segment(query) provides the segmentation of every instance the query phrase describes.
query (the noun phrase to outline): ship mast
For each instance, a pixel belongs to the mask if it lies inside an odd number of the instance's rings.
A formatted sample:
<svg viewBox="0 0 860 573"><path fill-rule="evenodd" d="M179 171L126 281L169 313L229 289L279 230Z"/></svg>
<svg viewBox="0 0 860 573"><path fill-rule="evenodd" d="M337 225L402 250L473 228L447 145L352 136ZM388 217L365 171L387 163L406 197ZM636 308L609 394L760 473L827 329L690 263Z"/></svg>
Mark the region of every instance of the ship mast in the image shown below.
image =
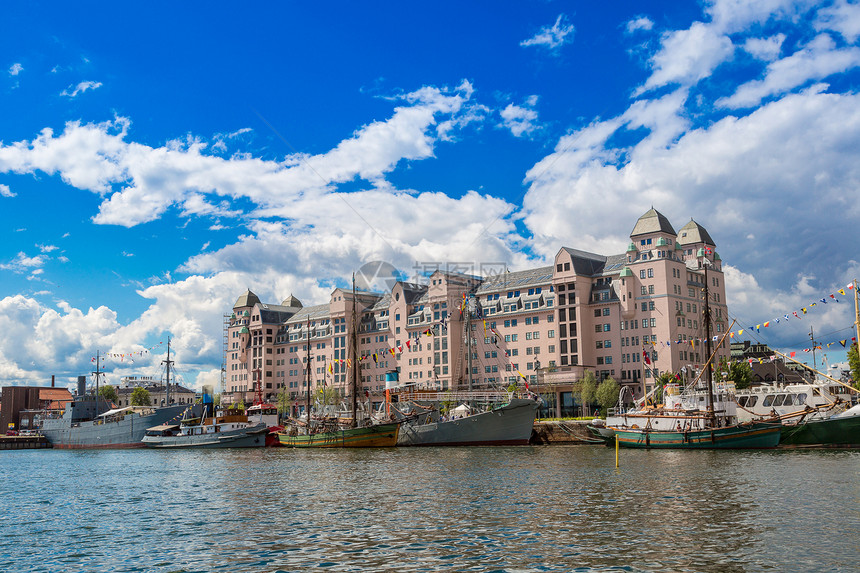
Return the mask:
<svg viewBox="0 0 860 573"><path fill-rule="evenodd" d="M708 412L712 422L715 416L714 398L711 369L711 353L711 337L710 330L711 322L709 302L708 268L710 262L706 255L703 262L705 283L704 290L703 325L704 327L706 347L706 354L709 358L705 365L706 371L706 379L708 394Z"/></svg>
<svg viewBox="0 0 860 573"><path fill-rule="evenodd" d="M853 282L854 288L855 310L855 320L856 338L855 338L858 349L858 356L860 356L860 294L858 294L858 282L855 278Z"/></svg>
<svg viewBox="0 0 860 573"><path fill-rule="evenodd" d="M307 434L310 435L311 409L311 365L310 342L310 328L311 324L310 319L310 312L307 318L307 338L306 357L307 361L306 370L306 384L307 388L306 392L307 400L307 406L306 410L307 416Z"/></svg>
<svg viewBox="0 0 860 573"><path fill-rule="evenodd" d="M97 348L96 366L96 370L92 373L95 378L95 392L96 404L98 404L99 394L99 381L101 373L100 370L100 352ZM83 393L86 394L86 392Z"/></svg>
<svg viewBox="0 0 860 573"><path fill-rule="evenodd" d="M165 403L166 407L170 405L170 400L169 396L170 392L170 368L174 361L170 360L170 337L168 337L167 346L167 358L161 363L166 365L166 384L165 388L166 390Z"/></svg>
<svg viewBox="0 0 860 573"><path fill-rule="evenodd" d="M351 428L357 427L357 371L359 367L359 363L357 349L357 342L356 301L355 278L355 273L353 273L352 282L352 319L351 346L352 360L353 362L351 370L352 400L352 409Z"/></svg>
<svg viewBox="0 0 860 573"><path fill-rule="evenodd" d="M466 319L465 322L465 334L467 357L467 369L468 389L470 393L473 389L472 378L472 347L471 324L471 311L468 297L464 301Z"/></svg>

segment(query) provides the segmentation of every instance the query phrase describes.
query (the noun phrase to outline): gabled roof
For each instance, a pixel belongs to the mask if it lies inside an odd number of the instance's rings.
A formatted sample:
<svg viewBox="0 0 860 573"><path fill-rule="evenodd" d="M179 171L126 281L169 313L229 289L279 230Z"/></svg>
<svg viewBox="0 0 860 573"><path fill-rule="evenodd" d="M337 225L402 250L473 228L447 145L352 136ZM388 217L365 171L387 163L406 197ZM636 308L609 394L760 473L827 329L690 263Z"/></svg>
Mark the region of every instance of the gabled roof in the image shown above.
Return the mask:
<svg viewBox="0 0 860 573"><path fill-rule="evenodd" d="M676 233L666 217L657 211L653 207L639 218L631 234L631 238L641 235L656 233L660 232L675 235Z"/></svg>
<svg viewBox="0 0 860 573"><path fill-rule="evenodd" d="M256 304L260 303L260 299L252 291L248 290L239 297L234 305L233 309L244 307L252 307Z"/></svg>
<svg viewBox="0 0 860 573"><path fill-rule="evenodd" d="M712 246L716 246L713 240L706 229L691 219L690 222L680 229L676 239L676 243L684 245L695 243L704 243Z"/></svg>

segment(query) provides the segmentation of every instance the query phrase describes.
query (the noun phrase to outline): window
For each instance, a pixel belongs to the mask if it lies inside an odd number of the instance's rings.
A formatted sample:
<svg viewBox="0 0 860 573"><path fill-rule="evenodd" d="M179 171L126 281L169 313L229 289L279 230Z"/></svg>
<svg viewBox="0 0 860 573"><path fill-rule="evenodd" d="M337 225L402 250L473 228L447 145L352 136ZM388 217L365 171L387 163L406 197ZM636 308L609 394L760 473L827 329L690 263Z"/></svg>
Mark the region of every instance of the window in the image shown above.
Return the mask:
<svg viewBox="0 0 860 573"><path fill-rule="evenodd" d="M652 278L654 277L653 268L648 268L647 270L647 274L648 278Z"/></svg>
<svg viewBox="0 0 860 573"><path fill-rule="evenodd" d="M601 310L602 309L595 309L594 311L594 315L595 317L599 317L602 315Z"/></svg>
<svg viewBox="0 0 860 573"><path fill-rule="evenodd" d="M610 314L610 307L609 309L608 307L603 309L603 316L609 316Z"/></svg>
<svg viewBox="0 0 860 573"><path fill-rule="evenodd" d="M646 277L646 270L644 269L640 269L640 279L645 279Z"/></svg>
<svg viewBox="0 0 860 573"><path fill-rule="evenodd" d="M603 326L603 332L609 332L611 329L611 325L607 323L606 322Z"/></svg>

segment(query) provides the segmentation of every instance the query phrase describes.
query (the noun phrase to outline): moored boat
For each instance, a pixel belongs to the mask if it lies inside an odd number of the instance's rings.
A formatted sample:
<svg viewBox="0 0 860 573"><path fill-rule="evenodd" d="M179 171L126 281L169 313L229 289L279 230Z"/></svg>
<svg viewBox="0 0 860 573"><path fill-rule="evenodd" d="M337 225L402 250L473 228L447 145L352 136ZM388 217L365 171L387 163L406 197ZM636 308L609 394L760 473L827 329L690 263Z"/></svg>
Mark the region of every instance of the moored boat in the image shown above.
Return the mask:
<svg viewBox="0 0 860 573"><path fill-rule="evenodd" d="M781 435L780 446L789 447L845 447L856 448L860 447L860 404L842 413L823 419L808 419L792 425L784 426Z"/></svg>
<svg viewBox="0 0 860 573"><path fill-rule="evenodd" d="M713 427L699 430L679 431L654 430L638 428L615 428L614 433L620 445L625 447L642 448L726 449L763 448L775 448L779 443L781 426L780 422L748 422L725 427Z"/></svg>
<svg viewBox="0 0 860 573"><path fill-rule="evenodd" d="M489 401L486 408L471 409L466 403L479 403L484 395L473 396L468 393L457 393L457 397L465 403L443 417L433 405L444 399L452 400L451 393L434 397L427 394L421 396L417 401L423 403L430 401L431 406L425 409L415 405L405 417L398 441L398 445L407 446L468 446L491 445L528 445L533 429L534 421L539 403L531 398L519 398L507 395L497 401L497 405L493 406Z"/></svg>
<svg viewBox="0 0 860 573"><path fill-rule="evenodd" d="M185 418L178 424L164 424L148 428L142 442L146 447L161 448L184 448L188 447L209 448L230 448L265 447L268 425L263 422L250 422L245 414L229 411L227 413L207 418Z"/></svg>
<svg viewBox="0 0 860 573"><path fill-rule="evenodd" d="M278 433L278 438L282 446L301 448L317 447L322 448L349 447L391 447L396 446L401 423L373 424L365 427L339 428L338 427L304 434L283 432Z"/></svg>

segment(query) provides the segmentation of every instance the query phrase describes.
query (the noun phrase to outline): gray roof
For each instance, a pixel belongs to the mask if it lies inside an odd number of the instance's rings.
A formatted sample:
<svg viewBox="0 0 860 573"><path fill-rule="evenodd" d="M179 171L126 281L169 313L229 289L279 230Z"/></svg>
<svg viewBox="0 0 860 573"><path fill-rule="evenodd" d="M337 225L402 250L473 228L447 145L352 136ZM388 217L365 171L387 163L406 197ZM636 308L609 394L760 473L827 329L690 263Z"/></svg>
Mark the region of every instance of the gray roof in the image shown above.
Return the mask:
<svg viewBox="0 0 860 573"><path fill-rule="evenodd" d="M532 286L537 286L548 285L552 283L553 271L553 266L547 266L523 271L506 272L487 277L481 285L477 288L476 293L478 295L493 291L499 291L511 288L520 288Z"/></svg>
<svg viewBox="0 0 860 573"><path fill-rule="evenodd" d="M261 301L252 291L248 290L238 298L233 308L252 307Z"/></svg>
<svg viewBox="0 0 860 573"><path fill-rule="evenodd" d="M706 229L692 219L685 226L681 228L677 235L676 242L682 245L697 243L704 243L712 246L716 246L713 240Z"/></svg>
<svg viewBox="0 0 860 573"><path fill-rule="evenodd" d="M260 312L260 321L264 324L281 324L295 314L297 309L294 307L288 307L277 305L262 304L259 304Z"/></svg>
<svg viewBox="0 0 860 573"><path fill-rule="evenodd" d="M281 303L281 306L299 308L300 308L304 305L296 297L291 294Z"/></svg>
<svg viewBox="0 0 860 573"><path fill-rule="evenodd" d="M564 247L563 248L571 257L573 268L577 275L593 277L599 276L618 274L625 265L627 261L626 254L622 254L605 256L575 249Z"/></svg>
<svg viewBox="0 0 860 573"><path fill-rule="evenodd" d="M631 234L631 238L642 235L660 232L675 235L676 233L666 217L657 211L653 207L639 218Z"/></svg>
<svg viewBox="0 0 860 573"><path fill-rule="evenodd" d="M290 324L296 324L294 323L304 324L309 319L313 321L330 317L330 304L324 304L305 307L293 314L286 322Z"/></svg>

